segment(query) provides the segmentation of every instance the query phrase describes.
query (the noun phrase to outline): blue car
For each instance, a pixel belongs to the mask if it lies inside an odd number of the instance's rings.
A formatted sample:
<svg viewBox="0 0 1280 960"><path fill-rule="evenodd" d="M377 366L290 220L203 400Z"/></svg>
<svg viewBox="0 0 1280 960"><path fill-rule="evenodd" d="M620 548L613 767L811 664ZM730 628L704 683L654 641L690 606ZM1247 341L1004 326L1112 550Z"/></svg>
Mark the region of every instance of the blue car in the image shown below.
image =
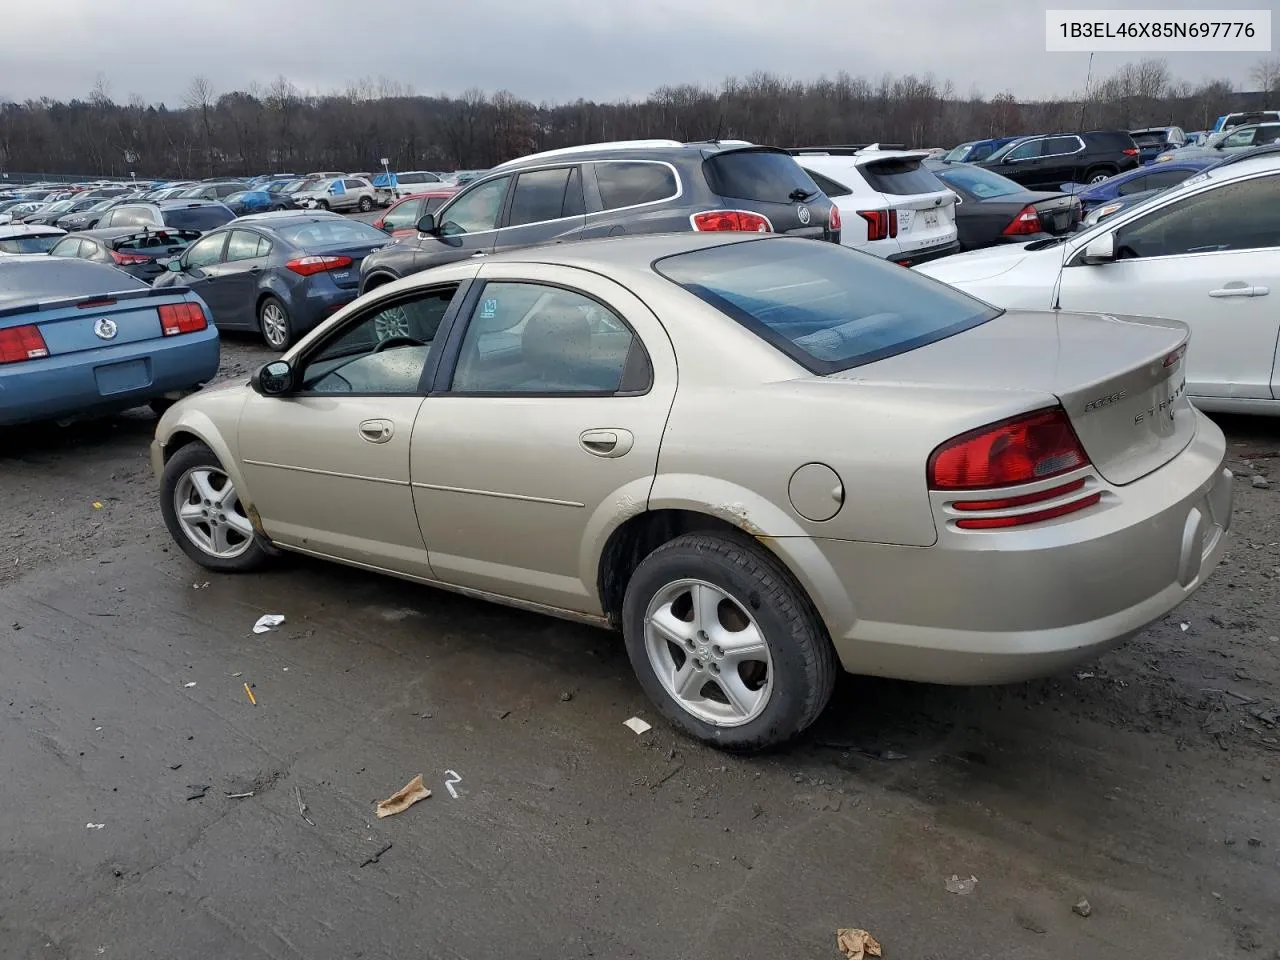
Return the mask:
<svg viewBox="0 0 1280 960"><path fill-rule="evenodd" d="M1163 189L1174 185L1218 162L1220 157L1206 158L1199 157L1173 161L1153 166L1143 166L1118 174L1091 186L1080 184L1061 184L1062 192L1074 193L1080 199L1083 211L1086 215L1092 209L1115 199L1133 194Z"/></svg>
<svg viewBox="0 0 1280 960"><path fill-rule="evenodd" d="M278 194L263 189L238 192L225 198L221 201L238 216L254 213L287 209L292 205L287 199Z"/></svg>
<svg viewBox="0 0 1280 960"><path fill-rule="evenodd" d="M295 340L359 295L360 264L366 255L392 242L390 237L370 225L325 211L289 211L255 214L231 222L208 233L167 264L170 271L155 280L156 288L189 287L211 306L213 320L220 328L259 331L270 348L286 350Z"/></svg>
<svg viewBox="0 0 1280 960"><path fill-rule="evenodd" d="M157 289L114 267L83 260L30 255L0 258L0 427L28 422L84 419L150 403L156 410L211 380L219 364L219 336L201 299L187 289Z"/></svg>

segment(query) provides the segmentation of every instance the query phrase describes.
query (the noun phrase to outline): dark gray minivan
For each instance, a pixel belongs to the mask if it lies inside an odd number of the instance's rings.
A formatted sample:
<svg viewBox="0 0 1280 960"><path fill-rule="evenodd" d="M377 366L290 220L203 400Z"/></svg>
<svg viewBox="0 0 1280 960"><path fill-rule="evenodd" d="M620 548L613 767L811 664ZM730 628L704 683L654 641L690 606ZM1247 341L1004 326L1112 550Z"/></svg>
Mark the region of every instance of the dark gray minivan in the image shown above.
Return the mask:
<svg viewBox="0 0 1280 960"><path fill-rule="evenodd" d="M780 233L839 243L839 211L786 151L731 141L682 144L676 141L635 141L567 148L529 156L500 165L474 181L433 214L420 219L417 232L368 255L361 264L360 293L427 268L514 247L632 234L725 230Z"/></svg>

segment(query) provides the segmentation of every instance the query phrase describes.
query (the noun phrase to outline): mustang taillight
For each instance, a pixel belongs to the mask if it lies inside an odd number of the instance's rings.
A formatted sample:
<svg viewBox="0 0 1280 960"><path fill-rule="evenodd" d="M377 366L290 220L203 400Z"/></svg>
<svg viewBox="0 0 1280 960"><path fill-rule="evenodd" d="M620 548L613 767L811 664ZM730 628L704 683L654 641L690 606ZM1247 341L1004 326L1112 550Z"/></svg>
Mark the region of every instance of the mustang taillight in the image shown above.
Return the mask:
<svg viewBox="0 0 1280 960"><path fill-rule="evenodd" d="M188 302L163 305L158 308L163 336L172 336L204 330L207 326L207 320L199 304Z"/></svg>
<svg viewBox="0 0 1280 960"><path fill-rule="evenodd" d="M705 232L729 231L736 232L772 232L772 225L766 216L752 212L733 210L713 210L695 214L690 217L694 231Z"/></svg>
<svg viewBox="0 0 1280 960"><path fill-rule="evenodd" d="M1085 490L1086 478L1077 478L1057 486L1028 493L1010 492L1008 496L991 496L991 490L1042 481L1089 466L1089 460L1063 409L1058 407L1016 417L963 434L939 446L929 457L927 471L929 488L939 491L982 491L981 497L955 500L948 505L956 512L973 514L1012 510L1069 497ZM1094 492L1038 509L994 516L963 516L954 522L960 529L998 529L1047 521L1100 503L1101 492Z"/></svg>
<svg viewBox="0 0 1280 960"><path fill-rule="evenodd" d="M47 357L49 353L47 346L37 325L26 325L0 329L0 365Z"/></svg>

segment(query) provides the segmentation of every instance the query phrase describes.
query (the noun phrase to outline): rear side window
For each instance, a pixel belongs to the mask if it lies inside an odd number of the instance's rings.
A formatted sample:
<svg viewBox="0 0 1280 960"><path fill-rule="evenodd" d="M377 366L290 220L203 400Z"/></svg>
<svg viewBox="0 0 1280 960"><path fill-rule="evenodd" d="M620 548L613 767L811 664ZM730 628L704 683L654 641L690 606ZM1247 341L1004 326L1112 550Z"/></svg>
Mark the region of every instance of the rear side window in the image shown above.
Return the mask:
<svg viewBox="0 0 1280 960"><path fill-rule="evenodd" d="M654 265L657 272L732 318L812 372L828 374L904 353L979 325L1001 312L956 290L882 259L868 256L841 246L793 239L774 239L734 243L663 258Z"/></svg>
<svg viewBox="0 0 1280 960"><path fill-rule="evenodd" d="M852 191L847 187L832 179L807 168L803 168L806 173L828 197L835 197L851 195Z"/></svg>
<svg viewBox="0 0 1280 960"><path fill-rule="evenodd" d="M275 232L286 242L304 249L313 246L345 244L384 244L388 242L387 235L368 224L355 220L334 217L278 227Z"/></svg>
<svg viewBox="0 0 1280 960"><path fill-rule="evenodd" d="M153 223L152 216L148 210L137 208L122 207L113 211L105 218L110 226L139 226Z"/></svg>
<svg viewBox="0 0 1280 960"><path fill-rule="evenodd" d="M425 177L422 173L408 173L404 174L397 174L396 177L397 184L403 185L406 184L419 184L427 181Z"/></svg>
<svg viewBox="0 0 1280 960"><path fill-rule="evenodd" d="M818 187L791 155L779 151L757 150L738 150L719 154L706 160L704 166L712 191L723 197L761 202L791 203L797 190L805 194L805 199L818 191Z"/></svg>
<svg viewBox="0 0 1280 960"><path fill-rule="evenodd" d="M76 257L80 255L80 248L82 241L78 238L71 237L63 240L56 245L51 252L52 256L65 257Z"/></svg>
<svg viewBox="0 0 1280 960"><path fill-rule="evenodd" d="M1081 141L1073 136L1047 138L1040 154L1044 156L1063 155L1077 152L1081 147ZM1120 149L1122 145L1109 139L1106 145L1106 149Z"/></svg>
<svg viewBox="0 0 1280 960"><path fill-rule="evenodd" d="M0 253L11 254L33 254L48 253L57 243L61 235L57 234L16 237L0 240Z"/></svg>
<svg viewBox="0 0 1280 960"><path fill-rule="evenodd" d="M675 175L670 167L662 163L648 162L596 162L594 170L604 209L610 210L664 200L675 196L678 191Z"/></svg>
<svg viewBox="0 0 1280 960"><path fill-rule="evenodd" d="M871 188L883 194L898 195L909 195L940 192L946 189L943 183L928 169L922 165L922 157L893 157L868 162L859 168Z"/></svg>
<svg viewBox="0 0 1280 960"><path fill-rule="evenodd" d="M518 176L512 201L508 225L514 226L558 219L564 216L566 190L572 168L542 170L523 173Z"/></svg>
<svg viewBox="0 0 1280 960"><path fill-rule="evenodd" d="M236 217L228 208L219 205L215 206L185 207L167 210L162 213L166 225L182 230L208 231L224 224Z"/></svg>

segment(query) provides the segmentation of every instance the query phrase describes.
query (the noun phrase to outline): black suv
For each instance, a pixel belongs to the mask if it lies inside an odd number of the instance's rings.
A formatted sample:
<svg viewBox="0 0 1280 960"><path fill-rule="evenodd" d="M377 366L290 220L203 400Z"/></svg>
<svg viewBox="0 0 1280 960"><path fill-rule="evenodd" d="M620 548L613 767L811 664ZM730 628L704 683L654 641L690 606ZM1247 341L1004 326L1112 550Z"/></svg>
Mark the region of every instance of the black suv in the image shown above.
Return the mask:
<svg viewBox="0 0 1280 960"><path fill-rule="evenodd" d="M678 143L641 141L568 148L529 156L500 165L469 184L437 212L420 218L417 232L366 256L361 265L361 293L396 279L438 265L516 247L633 234L728 230L770 232L839 242L840 224L838 210L786 151L735 142Z"/></svg>
<svg viewBox="0 0 1280 960"><path fill-rule="evenodd" d="M1066 182L1095 183L1121 172L1136 168L1139 164L1139 149L1128 131L1093 131L1079 134L1067 133L1022 137L999 149L978 164L1030 188L1057 191Z"/></svg>

